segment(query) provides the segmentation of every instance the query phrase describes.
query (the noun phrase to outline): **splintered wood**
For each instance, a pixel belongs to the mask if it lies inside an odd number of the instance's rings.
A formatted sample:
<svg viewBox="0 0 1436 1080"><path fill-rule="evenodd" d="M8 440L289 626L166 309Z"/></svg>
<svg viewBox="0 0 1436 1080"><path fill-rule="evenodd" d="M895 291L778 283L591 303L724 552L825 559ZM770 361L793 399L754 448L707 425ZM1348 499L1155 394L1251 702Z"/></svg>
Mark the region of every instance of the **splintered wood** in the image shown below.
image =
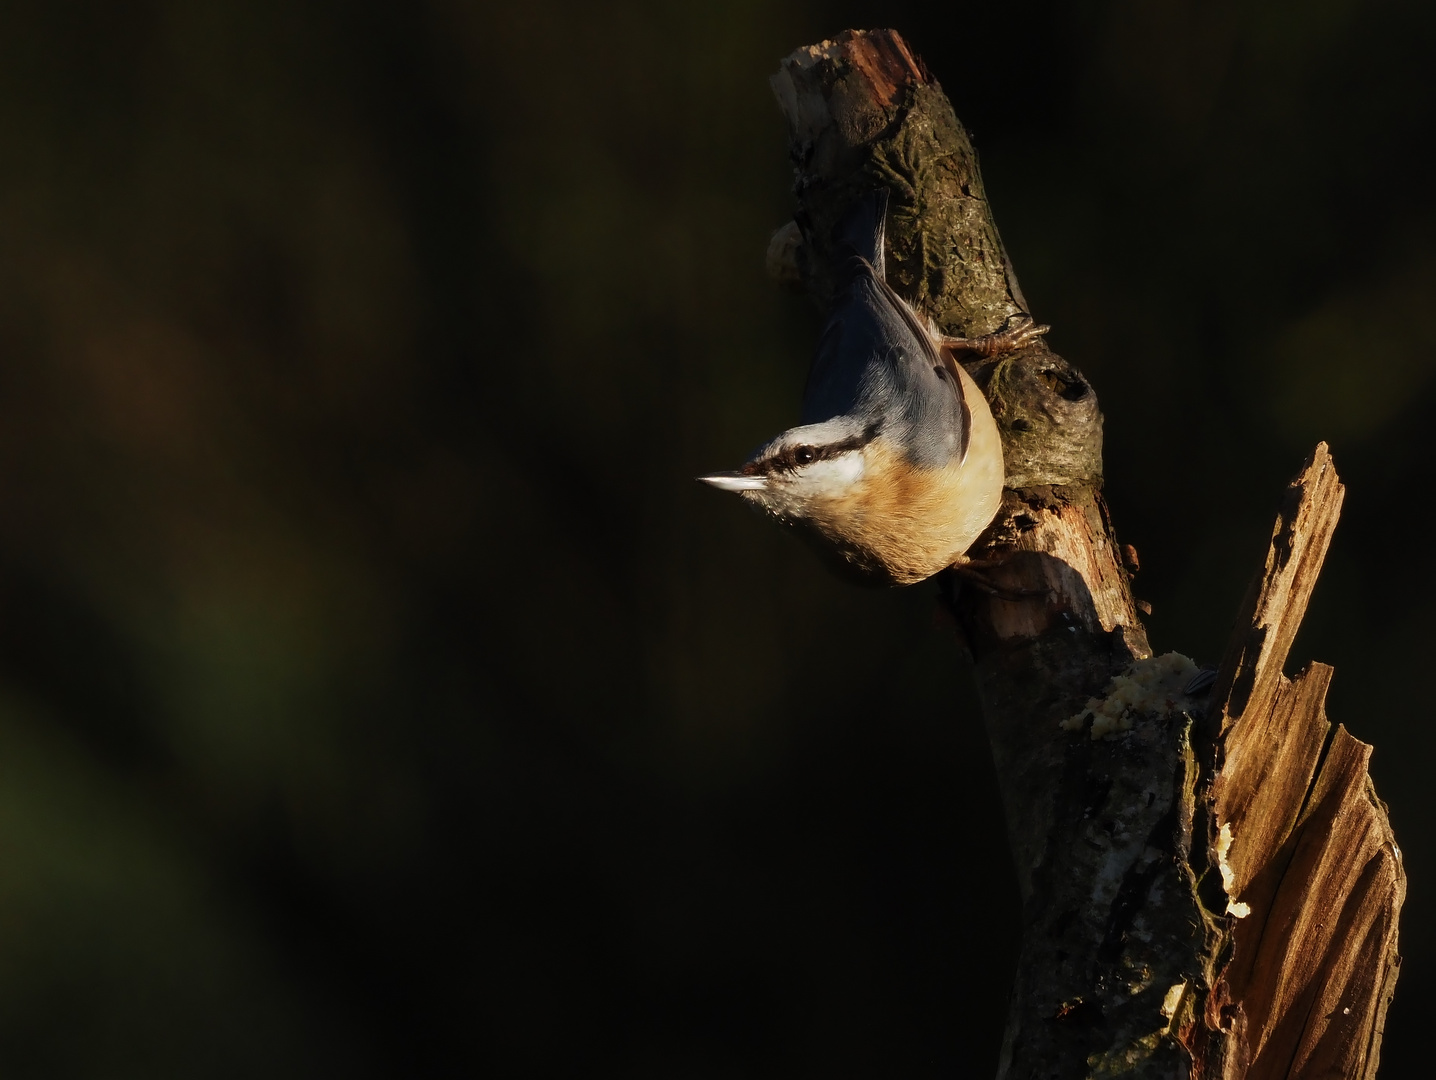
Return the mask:
<svg viewBox="0 0 1436 1080"><path fill-rule="evenodd" d="M1234 921L1230 962L1212 987L1204 1017L1208 1031L1228 1040L1222 1074L1256 1080L1375 1077L1385 1015L1398 973L1397 921L1405 890L1405 874L1383 802L1377 798L1366 769L1372 748L1329 724L1323 706L1333 669L1312 663L1292 680L1281 674L1336 524L1344 494L1325 444L1320 444L1287 491L1262 573L1250 589L1214 690L1210 724L1216 743L1217 772L1209 791L1215 864L1222 875Z"/></svg>

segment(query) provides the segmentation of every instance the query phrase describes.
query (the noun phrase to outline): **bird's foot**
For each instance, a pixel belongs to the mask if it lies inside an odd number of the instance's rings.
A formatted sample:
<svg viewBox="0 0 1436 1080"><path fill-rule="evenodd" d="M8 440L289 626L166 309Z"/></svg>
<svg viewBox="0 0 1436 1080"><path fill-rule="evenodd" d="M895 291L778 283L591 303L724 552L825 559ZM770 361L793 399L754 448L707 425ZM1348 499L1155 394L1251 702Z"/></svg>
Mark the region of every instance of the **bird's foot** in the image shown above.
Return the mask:
<svg viewBox="0 0 1436 1080"><path fill-rule="evenodd" d="M1009 317L1001 330L974 338L951 337L942 335L939 339L942 346L956 352L975 353L983 357L989 357L1021 348L1050 331L1050 326L1038 324L1026 313L1018 313Z"/></svg>

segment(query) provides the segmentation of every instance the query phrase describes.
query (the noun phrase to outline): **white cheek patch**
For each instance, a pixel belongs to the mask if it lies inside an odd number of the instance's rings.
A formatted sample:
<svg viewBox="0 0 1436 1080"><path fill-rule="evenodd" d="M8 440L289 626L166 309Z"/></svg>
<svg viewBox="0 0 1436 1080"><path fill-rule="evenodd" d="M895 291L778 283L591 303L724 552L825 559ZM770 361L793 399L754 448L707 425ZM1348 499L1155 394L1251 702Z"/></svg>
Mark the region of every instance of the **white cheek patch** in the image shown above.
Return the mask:
<svg viewBox="0 0 1436 1080"><path fill-rule="evenodd" d="M799 484L804 491L814 495L840 496L850 490L862 477L865 471L865 462L861 451L854 450L829 459L818 461L802 469Z"/></svg>

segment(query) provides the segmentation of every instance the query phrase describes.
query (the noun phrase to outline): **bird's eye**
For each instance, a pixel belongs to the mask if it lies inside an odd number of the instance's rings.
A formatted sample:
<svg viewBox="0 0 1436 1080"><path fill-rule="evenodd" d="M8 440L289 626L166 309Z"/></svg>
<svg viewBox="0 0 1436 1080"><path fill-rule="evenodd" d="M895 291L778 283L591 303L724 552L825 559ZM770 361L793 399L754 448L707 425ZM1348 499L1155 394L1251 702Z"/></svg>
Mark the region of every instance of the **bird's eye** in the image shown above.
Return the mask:
<svg viewBox="0 0 1436 1080"><path fill-rule="evenodd" d="M816 459L816 454L813 448L808 446L798 446L793 452L793 460L799 466L804 466L810 463Z"/></svg>

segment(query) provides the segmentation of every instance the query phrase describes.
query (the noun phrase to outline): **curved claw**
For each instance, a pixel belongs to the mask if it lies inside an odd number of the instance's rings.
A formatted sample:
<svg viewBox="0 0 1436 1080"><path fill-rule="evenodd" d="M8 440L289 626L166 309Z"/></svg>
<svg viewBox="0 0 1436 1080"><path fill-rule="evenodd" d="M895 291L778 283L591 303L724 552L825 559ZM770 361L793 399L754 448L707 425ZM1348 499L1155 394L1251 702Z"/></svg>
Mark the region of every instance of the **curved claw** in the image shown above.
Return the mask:
<svg viewBox="0 0 1436 1080"><path fill-rule="evenodd" d="M1028 315L1022 314L1008 319L1008 324L997 336L1007 335L1011 340L1011 347L1015 348L1049 332L1052 327L1044 324L1038 324ZM1010 324L1015 320L1019 320L1015 326Z"/></svg>

